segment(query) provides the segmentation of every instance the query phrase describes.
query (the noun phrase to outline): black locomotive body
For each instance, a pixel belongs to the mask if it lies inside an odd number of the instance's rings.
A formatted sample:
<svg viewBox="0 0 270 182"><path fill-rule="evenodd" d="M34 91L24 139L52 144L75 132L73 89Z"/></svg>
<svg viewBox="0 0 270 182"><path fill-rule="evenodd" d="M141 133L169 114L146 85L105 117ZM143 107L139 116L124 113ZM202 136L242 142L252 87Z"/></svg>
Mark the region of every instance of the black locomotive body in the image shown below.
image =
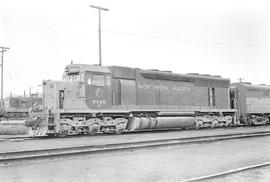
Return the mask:
<svg viewBox="0 0 270 182"><path fill-rule="evenodd" d="M87 133L92 134L99 132L107 132L120 133L124 131L147 130L177 128L191 128L212 127L237 125L239 121L236 116L237 107L231 108L230 89L230 80L216 76L193 74L176 74L168 71L150 70L146 70L115 66L108 67L91 65L77 64L71 64L66 67L63 77L63 81L52 81L48 80L43 82L43 113L33 115L32 135L61 135Z"/></svg>
<svg viewBox="0 0 270 182"><path fill-rule="evenodd" d="M252 85L251 83L247 82L243 82L241 83L237 83L231 84L231 96L232 100L236 100L235 101L234 105L237 109L240 122L251 125L262 125L267 124L269 123L270 111L270 86L262 84L260 85Z"/></svg>

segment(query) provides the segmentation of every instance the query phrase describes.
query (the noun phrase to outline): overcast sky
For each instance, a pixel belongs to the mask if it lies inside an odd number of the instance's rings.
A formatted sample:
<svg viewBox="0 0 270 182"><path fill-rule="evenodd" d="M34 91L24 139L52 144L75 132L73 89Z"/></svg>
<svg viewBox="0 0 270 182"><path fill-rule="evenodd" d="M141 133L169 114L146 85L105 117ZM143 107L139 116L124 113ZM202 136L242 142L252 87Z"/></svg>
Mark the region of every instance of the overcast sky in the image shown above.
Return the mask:
<svg viewBox="0 0 270 182"><path fill-rule="evenodd" d="M270 0L169 0L165 1L157 0L102 0L98 1L82 0L48 0L44 1L32 0L9 0L0 2L0 46L10 47L9 51L5 53L4 72L4 95L8 96L10 92L22 95L24 90L28 91L30 86L35 92L39 84L45 79L60 80L65 67L72 59L74 63L98 64L98 15L96 10L88 7L92 4L101 6L111 9L107 12L102 12L102 37L103 65L107 66L114 65L151 69L170 70L177 73L196 73L218 75L228 78L234 83L239 78L258 84L262 83L270 84Z"/></svg>

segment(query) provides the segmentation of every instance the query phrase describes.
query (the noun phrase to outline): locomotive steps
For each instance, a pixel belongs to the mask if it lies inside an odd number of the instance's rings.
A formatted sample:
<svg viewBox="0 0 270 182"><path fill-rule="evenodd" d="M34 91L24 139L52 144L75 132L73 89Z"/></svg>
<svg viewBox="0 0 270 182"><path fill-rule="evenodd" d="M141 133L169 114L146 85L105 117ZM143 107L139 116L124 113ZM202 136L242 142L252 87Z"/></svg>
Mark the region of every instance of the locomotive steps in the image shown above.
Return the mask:
<svg viewBox="0 0 270 182"><path fill-rule="evenodd" d="M72 147L60 148L53 148L36 150L14 151L8 152L4 152L0 153L0 165L6 165L10 163L44 159L51 159L60 157L73 156L87 154L98 154L110 152L125 151L132 151L142 149L152 149L162 147L182 145L191 144L196 144L213 142L227 140L239 139L243 139L255 137L259 137L270 136L270 131L260 131L258 132L237 133L233 134L226 134L211 136L203 136L183 138L175 138L158 140L144 141L131 142L110 144L104 145L88 145Z"/></svg>

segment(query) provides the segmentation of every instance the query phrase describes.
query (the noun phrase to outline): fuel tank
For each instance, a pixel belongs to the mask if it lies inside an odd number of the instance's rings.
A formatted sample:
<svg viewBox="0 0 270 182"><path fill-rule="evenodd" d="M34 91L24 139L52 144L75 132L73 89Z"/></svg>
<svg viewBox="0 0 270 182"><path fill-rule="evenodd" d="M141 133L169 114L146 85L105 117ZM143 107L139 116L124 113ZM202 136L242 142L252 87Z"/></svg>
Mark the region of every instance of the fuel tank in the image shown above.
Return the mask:
<svg viewBox="0 0 270 182"><path fill-rule="evenodd" d="M140 130L157 129L164 129L183 128L187 128L194 127L195 125L195 118L191 116L186 116L182 117L155 117L157 118L149 117L135 117L130 120L128 126L127 130L130 131Z"/></svg>

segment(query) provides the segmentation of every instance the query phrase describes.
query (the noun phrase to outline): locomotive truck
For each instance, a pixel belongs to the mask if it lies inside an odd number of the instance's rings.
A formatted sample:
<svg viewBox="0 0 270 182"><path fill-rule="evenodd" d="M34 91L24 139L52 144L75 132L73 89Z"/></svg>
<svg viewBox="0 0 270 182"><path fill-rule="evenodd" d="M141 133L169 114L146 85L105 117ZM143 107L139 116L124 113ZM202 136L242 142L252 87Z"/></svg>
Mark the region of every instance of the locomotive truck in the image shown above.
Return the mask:
<svg viewBox="0 0 270 182"><path fill-rule="evenodd" d="M230 80L216 75L204 75L195 73L185 74L177 74L169 71L149 70L134 68L115 66L104 66L80 64L70 64L65 67L62 81L55 81L49 80L43 81L43 109L42 113L35 113L31 115L31 134L34 136L40 136L49 135L64 136L72 134L86 134L93 135L97 133L114 133L119 134L123 132L128 132L142 130L150 130L180 128L194 128L230 126L236 126L246 124L265 124L269 122L270 99L269 93L270 87L266 86L258 87L254 87L259 93L263 88L263 99L253 98L259 96L250 90L254 88L242 83L230 85ZM268 103L268 109L263 109L264 113L261 113L262 105ZM253 107L253 103L257 103L257 107Z"/></svg>

